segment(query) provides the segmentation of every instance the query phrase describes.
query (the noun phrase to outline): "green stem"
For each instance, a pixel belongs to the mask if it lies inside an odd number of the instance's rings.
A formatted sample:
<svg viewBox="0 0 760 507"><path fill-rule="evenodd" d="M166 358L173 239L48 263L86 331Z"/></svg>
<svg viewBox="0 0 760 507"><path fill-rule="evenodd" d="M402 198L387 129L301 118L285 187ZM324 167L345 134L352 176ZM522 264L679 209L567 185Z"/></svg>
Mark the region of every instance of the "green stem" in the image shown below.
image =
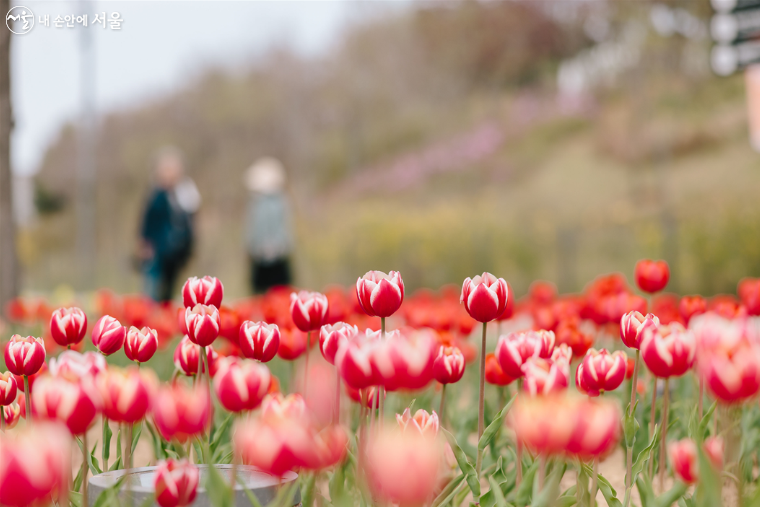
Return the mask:
<svg viewBox="0 0 760 507"><path fill-rule="evenodd" d="M441 398L440 403L438 417L439 415L439 421L441 425L442 427L444 423L444 410L445 406L446 388L446 384L442 384Z"/></svg>
<svg viewBox="0 0 760 507"><path fill-rule="evenodd" d="M485 367L486 345L486 339L487 323L484 322L482 326L482 338L480 364L479 402L478 413L478 443L484 431L484 403ZM479 476L482 464L483 450L479 447L477 452L476 471L479 478Z"/></svg>
<svg viewBox="0 0 760 507"><path fill-rule="evenodd" d="M5 432L6 425L4 413L4 406L0 406L0 431Z"/></svg>
<svg viewBox="0 0 760 507"><path fill-rule="evenodd" d="M81 503L82 507L88 507L88 476L89 472L88 461L89 453L87 436L87 432L85 431L82 436L82 445L83 443L82 451L83 455L82 472L82 488Z"/></svg>
<svg viewBox="0 0 760 507"><path fill-rule="evenodd" d="M109 424L108 419L104 414L102 417L102 439L101 443L102 445L101 454L103 466L102 469L104 471L108 471L108 463L110 451L107 446L105 437L108 430L108 426Z"/></svg>
<svg viewBox="0 0 760 507"><path fill-rule="evenodd" d="M667 468L666 457L666 442L668 425L669 393L669 378L666 378L664 383L663 404L661 419L662 419L661 428L662 428L661 432L662 436L660 444L659 469L659 474L660 490L662 493L665 489L665 472Z"/></svg>
<svg viewBox="0 0 760 507"><path fill-rule="evenodd" d="M307 334L307 340L305 356L304 367L303 392L304 398L307 398L308 381L309 371L309 360L310 344L310 340L311 330Z"/></svg>
<svg viewBox="0 0 760 507"><path fill-rule="evenodd" d="M652 399L650 413L650 424L649 437L650 442L654 433L655 423L656 410L657 390L657 377L653 377ZM653 478L654 468L654 459L650 459L648 466L648 473L651 480Z"/></svg>
<svg viewBox="0 0 760 507"><path fill-rule="evenodd" d="M382 427L382 423L384 416L384 406L385 390L384 386L378 386L379 406L378 414L379 426ZM386 318L381 316L381 337L384 342L386 338Z"/></svg>
<svg viewBox="0 0 760 507"><path fill-rule="evenodd" d="M28 376L23 374L24 384L25 407L26 413L26 417L27 423L31 428L32 422L31 397Z"/></svg>

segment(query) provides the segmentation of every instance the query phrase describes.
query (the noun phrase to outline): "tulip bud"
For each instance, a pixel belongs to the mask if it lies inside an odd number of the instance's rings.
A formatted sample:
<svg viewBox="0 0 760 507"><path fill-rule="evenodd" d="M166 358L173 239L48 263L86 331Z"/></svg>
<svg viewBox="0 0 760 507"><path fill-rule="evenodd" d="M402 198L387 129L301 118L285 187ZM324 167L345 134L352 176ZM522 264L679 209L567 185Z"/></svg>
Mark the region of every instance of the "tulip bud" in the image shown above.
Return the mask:
<svg viewBox="0 0 760 507"><path fill-rule="evenodd" d="M0 406L8 406L16 400L18 390L15 378L13 376L10 372L0 373Z"/></svg>
<svg viewBox="0 0 760 507"><path fill-rule="evenodd" d="M635 269L635 277L638 287L643 291L651 294L658 292L666 286L669 280L670 273L668 265L664 260L654 261L645 259L637 262Z"/></svg>
<svg viewBox="0 0 760 507"><path fill-rule="evenodd" d="M85 377L80 381L73 380L66 376L44 376L37 381L31 397L31 403L35 416L59 421L65 424L73 435L81 435L91 426L102 407L102 400L94 386L91 378Z"/></svg>
<svg viewBox="0 0 760 507"><path fill-rule="evenodd" d="M196 304L207 305L214 305L217 309L221 307L224 291L222 283L217 278L209 276L204 276L203 278L191 277L184 284L182 289L183 303L186 308L193 308Z"/></svg>
<svg viewBox="0 0 760 507"><path fill-rule="evenodd" d="M621 385L625 377L627 363L625 354L621 351L616 351L611 354L605 349L598 351L592 348L589 351L583 361L583 380L589 392L593 392L598 394L614 390Z"/></svg>
<svg viewBox="0 0 760 507"><path fill-rule="evenodd" d="M485 372L485 380L490 384L500 386L504 386L508 385L515 380L515 379L505 374L501 367L494 353L489 353L486 355Z"/></svg>
<svg viewBox="0 0 760 507"><path fill-rule="evenodd" d="M686 331L679 323L672 323L668 326L661 326L657 329L646 325L641 343L641 350L642 358L649 369L655 376L662 378L682 375L692 367L695 358L696 344L693 333Z"/></svg>
<svg viewBox="0 0 760 507"><path fill-rule="evenodd" d="M271 374L264 364L247 361L241 361L233 357L221 359L218 373L214 378L214 388L217 397L224 408L232 412L241 412L245 410L253 410L259 406L267 394L271 380Z"/></svg>
<svg viewBox="0 0 760 507"><path fill-rule="evenodd" d="M370 271L356 281L356 293L360 304L365 313L371 317L377 316L383 318L391 316L398 310L402 303L404 298L404 285L400 274L395 271L391 271L387 276L384 272L376 271Z"/></svg>
<svg viewBox="0 0 760 507"><path fill-rule="evenodd" d="M75 307L69 308L59 308L52 313L50 324L51 335L57 344L63 347L79 343L84 338L87 328L87 318L84 312L80 309Z"/></svg>
<svg viewBox="0 0 760 507"><path fill-rule="evenodd" d="M141 329L132 326L128 332L124 347L125 355L132 361L140 363L147 362L156 352L158 345L158 336L155 330L145 326Z"/></svg>
<svg viewBox="0 0 760 507"><path fill-rule="evenodd" d="M679 313L686 325L689 325L691 318L705 313L707 309L707 302L702 296L698 295L686 296L682 297L679 303Z"/></svg>
<svg viewBox="0 0 760 507"><path fill-rule="evenodd" d="M24 375L29 376L34 374L39 371L44 362L46 353L45 352L44 342L39 338L35 338L31 336L23 337L19 335L13 335L5 347L4 355L6 366L11 373L20 376Z"/></svg>
<svg viewBox="0 0 760 507"><path fill-rule="evenodd" d="M0 407L3 411L4 418L6 427L6 431L12 429L17 425L21 415L21 409L19 403L15 402L5 406ZM21 396L23 399L23 394Z"/></svg>
<svg viewBox="0 0 760 507"><path fill-rule="evenodd" d="M290 298L290 311L293 322L298 329L304 332L314 331L319 330L321 326L325 323L328 309L328 300L323 294L316 292L301 291L297 293L291 293Z"/></svg>
<svg viewBox="0 0 760 507"><path fill-rule="evenodd" d="M499 338L496 349L496 354L503 372L514 378L521 378L524 374L522 368L523 364L531 357L548 358L552 355L555 343L555 334L549 330L510 333Z"/></svg>
<svg viewBox="0 0 760 507"><path fill-rule="evenodd" d="M471 279L466 278L463 284L460 299L469 315L478 322L489 322L502 314L506 308L508 296L508 288L505 280L497 277L484 271L483 275L478 275Z"/></svg>
<svg viewBox="0 0 760 507"><path fill-rule="evenodd" d="M242 352L245 357L258 360L262 362L268 362L273 359L277 352L280 342L280 332L278 326L274 324L268 324L264 322L255 322L247 320L241 324L239 331L239 344Z"/></svg>
<svg viewBox="0 0 760 507"><path fill-rule="evenodd" d="M640 346L644 328L646 326L652 326L656 328L660 323L659 318L651 313L645 316L637 311L632 311L624 314L620 321L620 335L624 344L631 349L638 350Z"/></svg>
<svg viewBox="0 0 760 507"><path fill-rule="evenodd" d="M325 360L331 364L335 365L335 357L340 347L346 342L359 334L358 327L354 325L350 325L343 322L337 322L339 323L324 325L320 330L319 345L320 351Z"/></svg>
<svg viewBox="0 0 760 507"><path fill-rule="evenodd" d="M96 322L92 332L92 343L101 353L107 356L119 351L123 345L126 338L127 330L117 319L108 315L105 315Z"/></svg>
<svg viewBox="0 0 760 507"><path fill-rule="evenodd" d="M562 360L556 362L546 359L535 357L531 357L523 364L522 368L525 378L523 389L532 396L548 394L561 391L567 388L569 381L569 364Z"/></svg>
<svg viewBox="0 0 760 507"><path fill-rule="evenodd" d="M396 419L402 431L415 430L421 435L427 435L433 437L437 435L440 427L438 415L435 411L429 413L422 409L418 409L413 418L411 415L410 409L406 408L402 414L396 414Z"/></svg>
<svg viewBox="0 0 760 507"><path fill-rule="evenodd" d="M457 347L449 347L441 346L438 355L435 360L433 366L433 373L436 380L442 384L456 383L462 378L465 368L465 360L463 355Z"/></svg>
<svg viewBox="0 0 760 507"><path fill-rule="evenodd" d="M200 359L199 346L190 341L190 339L185 335L175 349L173 360L176 368L187 376L193 376L197 374L199 370ZM216 375L218 355L212 346L207 346L206 351L209 370L212 377ZM202 365L200 369L205 373L205 367Z"/></svg>
<svg viewBox="0 0 760 507"><path fill-rule="evenodd" d="M156 502L162 507L183 507L192 504L195 499L199 480L199 472L197 467L185 459L177 460L170 458L159 462L154 475L154 486Z"/></svg>
<svg viewBox="0 0 760 507"><path fill-rule="evenodd" d="M671 464L676 476L687 484L691 484L697 481L699 476L698 471L698 456L696 444L690 439L684 439L677 442L671 442L668 447L670 456Z"/></svg>
<svg viewBox="0 0 760 507"><path fill-rule="evenodd" d="M152 394L155 388L155 380L148 370L140 370L134 367L124 370L112 367L97 378L97 386L103 401L103 413L109 419L114 421L132 424L144 418L150 407Z"/></svg>
<svg viewBox="0 0 760 507"><path fill-rule="evenodd" d="M153 417L156 428L164 439L169 441L173 438L182 443L186 442L188 438L199 434L206 429L212 418L212 409L209 392L204 383L199 383L191 388L185 386L178 382L174 384L161 387L153 397L152 407Z"/></svg>
<svg viewBox="0 0 760 507"><path fill-rule="evenodd" d="M219 335L220 329L220 317L218 309L214 306L206 306L198 304L193 307L185 309L185 320L187 331L187 335L193 343L203 346L211 345Z"/></svg>
<svg viewBox="0 0 760 507"><path fill-rule="evenodd" d="M724 442L722 437L714 436L706 438L703 444L703 449L714 468L719 471L723 469L724 455Z"/></svg>

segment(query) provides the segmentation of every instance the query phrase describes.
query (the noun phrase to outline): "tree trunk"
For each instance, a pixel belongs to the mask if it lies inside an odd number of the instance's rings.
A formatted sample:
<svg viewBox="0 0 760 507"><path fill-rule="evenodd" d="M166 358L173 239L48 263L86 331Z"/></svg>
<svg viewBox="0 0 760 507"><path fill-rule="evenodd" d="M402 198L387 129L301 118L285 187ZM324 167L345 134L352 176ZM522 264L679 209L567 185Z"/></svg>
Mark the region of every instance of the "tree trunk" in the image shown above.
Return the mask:
<svg viewBox="0 0 760 507"><path fill-rule="evenodd" d="M16 230L13 215L12 178L11 163L11 134L13 126L11 99L10 56L10 48L12 35L10 31L3 28L0 32L0 313L4 313L7 303L18 295L19 286L16 247ZM7 13L10 8L10 0L0 0L0 12Z"/></svg>

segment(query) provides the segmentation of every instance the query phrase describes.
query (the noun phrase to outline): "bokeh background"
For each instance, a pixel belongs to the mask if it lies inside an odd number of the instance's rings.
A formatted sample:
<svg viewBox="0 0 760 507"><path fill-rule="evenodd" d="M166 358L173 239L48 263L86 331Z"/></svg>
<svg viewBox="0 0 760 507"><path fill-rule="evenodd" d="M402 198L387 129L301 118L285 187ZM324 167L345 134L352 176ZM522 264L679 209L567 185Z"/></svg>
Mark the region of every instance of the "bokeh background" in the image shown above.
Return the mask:
<svg viewBox="0 0 760 507"><path fill-rule="evenodd" d="M506 278L520 297L535 278L554 282L562 292L578 291L597 274L620 270L631 280L634 262L641 257L666 258L672 269L670 292L733 293L741 276L760 276L760 157L749 145L744 75L717 77L710 71L709 1L632 2L596 1L491 2L100 2L88 5L98 11L121 11L124 23L120 32L99 29L86 49L76 32L36 26L31 33L13 40L12 66L17 127L13 139L22 290L29 294L109 288L122 294L141 290L141 279L133 264L140 213L151 184L151 162L162 145L175 145L185 152L187 169L202 193L196 252L184 275L217 275L231 298L248 295L248 269L242 227L247 191L242 183L244 170L261 155L281 158L288 172L288 191L294 207L297 246L293 260L296 285L319 290L332 283L349 285L369 269L401 271L408 290L456 283L485 270ZM95 231L92 257L82 254L78 224L77 152L88 88L95 113ZM82 8L78 3L28 2L34 10L53 15Z"/></svg>

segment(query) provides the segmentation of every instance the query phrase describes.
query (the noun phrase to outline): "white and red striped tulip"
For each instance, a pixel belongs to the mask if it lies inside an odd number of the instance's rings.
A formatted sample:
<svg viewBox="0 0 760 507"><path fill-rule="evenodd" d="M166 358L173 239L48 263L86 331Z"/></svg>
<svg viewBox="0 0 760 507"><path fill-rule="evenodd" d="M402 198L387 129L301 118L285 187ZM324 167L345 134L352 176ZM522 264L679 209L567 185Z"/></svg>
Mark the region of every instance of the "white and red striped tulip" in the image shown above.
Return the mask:
<svg viewBox="0 0 760 507"><path fill-rule="evenodd" d="M660 326L656 328L645 326L641 347L642 358L649 369L654 375L660 378L684 375L694 364L696 352L696 341L693 333L685 329L679 323L675 322L665 326Z"/></svg>
<svg viewBox="0 0 760 507"><path fill-rule="evenodd" d="M151 398L156 386L156 380L149 370L141 370L135 367L131 367L125 370L112 367L98 377L96 383L103 402L103 414L110 420L126 423L134 423L144 418L151 406Z"/></svg>
<svg viewBox="0 0 760 507"><path fill-rule="evenodd" d="M418 409L412 418L410 408L406 408L402 414L396 414L396 419L400 427L403 431L414 430L420 434L433 437L437 435L440 427L439 418L435 411L429 413L423 409Z"/></svg>
<svg viewBox="0 0 760 507"><path fill-rule="evenodd" d="M182 289L183 303L186 308L191 308L198 304L205 305L212 305L220 309L223 298L224 290L223 285L219 279L209 276L205 276L202 278L194 277L188 278Z"/></svg>
<svg viewBox="0 0 760 507"><path fill-rule="evenodd" d="M297 293L291 293L290 298L290 311L293 322L297 328L303 332L315 331L320 329L322 325L326 322L328 307L328 301L326 295L316 292L301 291Z"/></svg>
<svg viewBox="0 0 760 507"><path fill-rule="evenodd" d="M400 308L404 298L404 284L399 272L392 271L387 274L380 271L369 271L362 277L357 279L356 286L357 297L364 312L371 317L377 316L383 318L390 317Z"/></svg>
<svg viewBox="0 0 760 507"><path fill-rule="evenodd" d="M219 335L221 322L219 312L217 307L198 304L191 308L189 307L185 309L185 322L187 330L187 335L193 343L203 346L211 345Z"/></svg>
<svg viewBox="0 0 760 507"><path fill-rule="evenodd" d="M50 325L51 336L58 345L65 347L78 343L84 338L87 328L87 318L85 313L80 309L76 307L60 308L54 311L51 316Z"/></svg>
<svg viewBox="0 0 760 507"><path fill-rule="evenodd" d="M371 338L367 335L363 336L359 334L342 345L336 354L335 359L335 364L342 378L347 384L355 389L364 389L371 386L380 384L381 380L376 375L372 363L372 356L374 348L378 345L379 340L375 338Z"/></svg>
<svg viewBox="0 0 760 507"><path fill-rule="evenodd" d="M6 427L6 431L7 430L13 429L17 424L21 416L21 408L18 402L14 402L8 405L0 407L3 411L4 418ZM23 393L21 397L23 400ZM23 401L20 402L23 404Z"/></svg>
<svg viewBox="0 0 760 507"><path fill-rule="evenodd" d="M551 358L555 345L555 334L551 331L541 330L539 331L513 332L499 338L495 354L504 373L513 378L521 378L524 374L522 367L526 361L532 357L541 358Z"/></svg>
<svg viewBox="0 0 760 507"><path fill-rule="evenodd" d="M36 417L56 420L65 424L73 435L81 435L92 425L102 407L102 400L91 379L87 377L81 380L74 380L67 376L44 376L36 381L31 398L32 409Z"/></svg>
<svg viewBox="0 0 760 507"><path fill-rule="evenodd" d="M583 383L591 396L595 396L605 392L614 390L621 385L625 377L627 365L627 357L623 351L616 351L611 354L605 349L598 351L592 348L587 353L583 361L582 376L583 374Z"/></svg>
<svg viewBox="0 0 760 507"><path fill-rule="evenodd" d="M274 358L277 353L280 342L280 332L277 324L268 324L264 322L255 322L247 320L242 323L239 332L239 345L244 356L251 359L255 359L262 362L268 362Z"/></svg>
<svg viewBox="0 0 760 507"><path fill-rule="evenodd" d="M220 360L218 371L214 378L214 387L217 398L225 409L232 412L252 411L259 406L268 392L271 381L271 375L268 368L263 364L251 361L242 361L235 357L227 357Z"/></svg>
<svg viewBox="0 0 760 507"><path fill-rule="evenodd" d="M423 330L400 334L396 334L376 342L371 354L371 361L375 379L389 391L394 391L400 389L417 390L426 387L433 379L433 367L437 353L437 341L432 332Z"/></svg>
<svg viewBox="0 0 760 507"><path fill-rule="evenodd" d="M154 478L154 487L156 502L162 507L182 507L190 505L194 502L199 482L199 472L196 466L185 459L176 460L170 458L159 462L156 468Z"/></svg>
<svg viewBox="0 0 760 507"><path fill-rule="evenodd" d="M462 378L465 368L465 361L464 356L458 347L448 347L442 345L434 362L433 367L433 373L436 380L442 384L456 383Z"/></svg>
<svg viewBox="0 0 760 507"><path fill-rule="evenodd" d="M158 347L158 337L156 331L146 326L140 329L133 326L128 331L126 340L124 346L124 350L127 357L132 361L140 363L146 362L152 358Z"/></svg>
<svg viewBox="0 0 760 507"><path fill-rule="evenodd" d="M0 406L5 406L9 405L15 401L18 393L18 387L14 376L9 372L0 373Z"/></svg>
<svg viewBox="0 0 760 507"><path fill-rule="evenodd" d="M490 273L485 272L481 275L478 275L471 279L469 277L464 280L460 297L460 301L464 306L469 315L478 322L488 322L493 320L504 312L507 304L508 296L508 289L506 281L501 278L497 278Z"/></svg>
<svg viewBox="0 0 760 507"><path fill-rule="evenodd" d="M58 356L50 359L48 368L50 373L54 376L65 376L69 378L78 380L88 376L90 380L107 369L107 363L104 357L100 354L90 351L82 353L72 350L66 350Z"/></svg>
<svg viewBox="0 0 760 507"><path fill-rule="evenodd" d="M210 395L205 383L201 382L192 387L187 387L179 382L159 388L152 400L152 408L153 418L156 428L164 439L169 441L173 438L182 443L186 442L190 438L203 432L211 422L212 410Z"/></svg>
<svg viewBox="0 0 760 507"><path fill-rule="evenodd" d="M20 376L24 375L29 376L38 372L44 363L46 353L44 343L41 339L30 336L23 337L18 335L13 335L5 347L4 356L6 366L11 373Z"/></svg>
<svg viewBox="0 0 760 507"><path fill-rule="evenodd" d="M335 356L342 345L359 334L358 327L354 325L347 324L342 321L337 323L324 325L320 330L319 347L323 357L328 363L335 365Z"/></svg>
<svg viewBox="0 0 760 507"><path fill-rule="evenodd" d="M96 322L92 332L92 343L101 353L107 356L116 352L122 348L126 339L127 331L126 327L122 326L118 320L108 315L105 315Z"/></svg>
<svg viewBox="0 0 760 507"><path fill-rule="evenodd" d="M532 396L541 395L545 395L565 390L568 386L569 382L569 365L565 360L560 360L555 362L550 360L536 357L533 357L528 359L522 367L525 379L524 378L523 389Z"/></svg>
<svg viewBox="0 0 760 507"><path fill-rule="evenodd" d="M199 346L190 341L189 337L184 336L176 348L173 357L175 367L186 376L194 376L199 372L200 356ZM211 345L205 347L209 371L212 378L216 373L217 369L218 355ZM200 369L205 373L205 367L201 365Z"/></svg>
<svg viewBox="0 0 760 507"><path fill-rule="evenodd" d="M623 315L620 322L620 335L623 342L626 346L632 349L638 350L640 346L645 326L651 326L658 327L660 322L658 317L651 313L645 316L641 313L637 311L632 311Z"/></svg>

